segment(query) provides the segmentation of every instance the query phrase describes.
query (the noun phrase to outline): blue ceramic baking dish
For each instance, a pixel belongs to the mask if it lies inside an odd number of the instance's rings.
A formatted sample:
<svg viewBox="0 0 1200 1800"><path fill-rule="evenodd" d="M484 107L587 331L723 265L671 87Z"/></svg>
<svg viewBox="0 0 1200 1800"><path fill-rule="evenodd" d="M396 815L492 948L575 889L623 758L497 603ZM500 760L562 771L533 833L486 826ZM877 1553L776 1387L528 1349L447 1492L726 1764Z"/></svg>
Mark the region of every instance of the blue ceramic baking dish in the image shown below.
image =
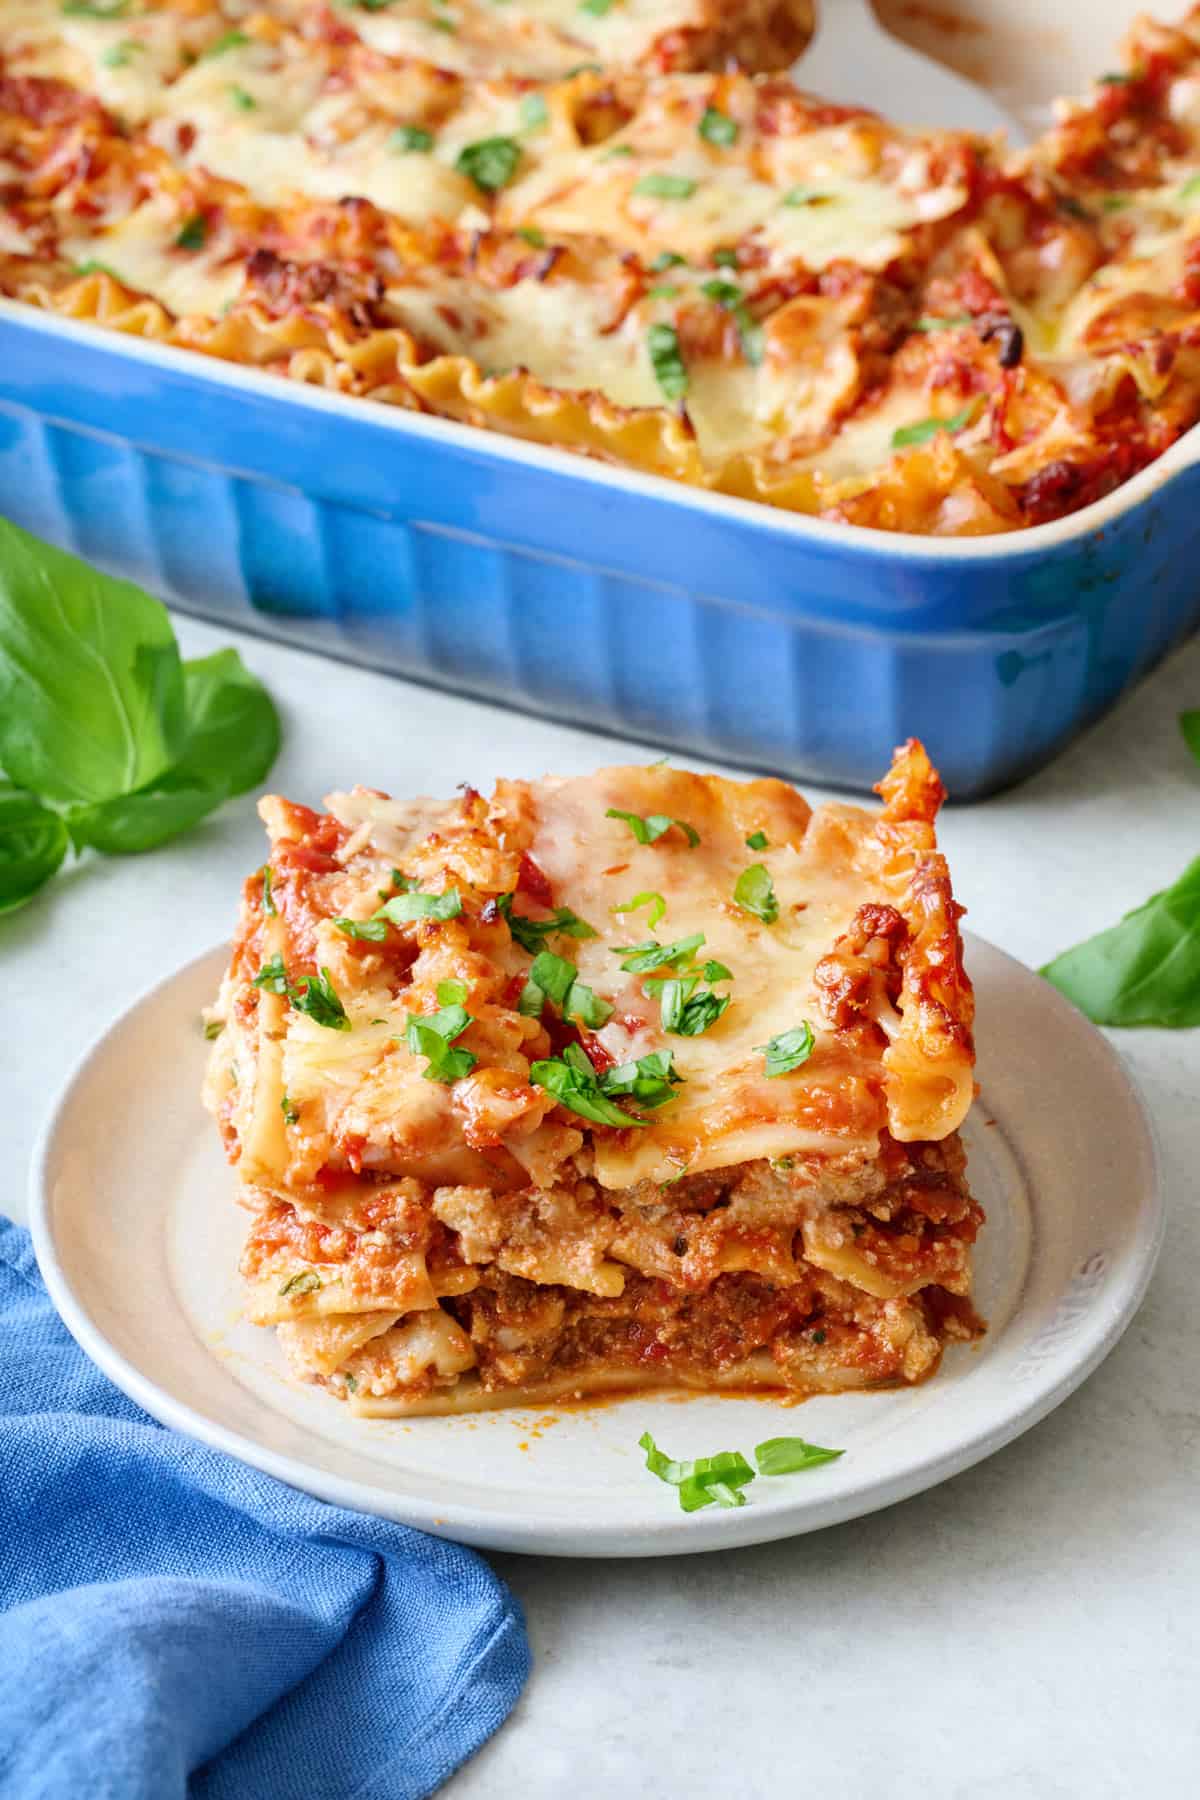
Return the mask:
<svg viewBox="0 0 1200 1800"><path fill-rule="evenodd" d="M1195 431L1125 488L1070 518L1009 536L949 542L829 525L370 402L357 401L0 301L0 513L197 614L426 682L682 750L851 788L868 787L905 735L923 737L956 799L982 796L1040 767L1200 621L1200 442Z"/></svg>

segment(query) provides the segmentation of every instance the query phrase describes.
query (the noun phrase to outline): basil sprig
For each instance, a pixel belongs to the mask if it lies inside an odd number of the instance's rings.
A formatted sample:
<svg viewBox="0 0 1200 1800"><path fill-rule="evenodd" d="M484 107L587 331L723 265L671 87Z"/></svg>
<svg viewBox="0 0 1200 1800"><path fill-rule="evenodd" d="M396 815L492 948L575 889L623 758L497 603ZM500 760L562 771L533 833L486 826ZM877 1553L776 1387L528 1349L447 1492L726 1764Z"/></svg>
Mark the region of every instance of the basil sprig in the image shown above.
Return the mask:
<svg viewBox="0 0 1200 1800"><path fill-rule="evenodd" d="M279 719L267 693L231 649L183 663L165 607L133 584L111 578L0 519L0 767L9 784L0 784L0 912L26 903L55 874L71 844L113 854L148 850L189 829L226 799L260 783L279 751Z"/></svg>
<svg viewBox="0 0 1200 1800"><path fill-rule="evenodd" d="M366 920L358 920L342 917L333 918L332 922L339 931L356 940L374 942L380 942L386 940L388 929L388 921L377 915Z"/></svg>
<svg viewBox="0 0 1200 1800"><path fill-rule="evenodd" d="M1039 971L1095 1023L1115 1027L1146 1026L1181 1028L1200 1026L1200 856L1196 857L1172 885L1156 893L1113 926L1059 955ZM1179 715L1180 730L1192 754L1200 761L1200 709Z"/></svg>
<svg viewBox="0 0 1200 1800"><path fill-rule="evenodd" d="M661 1451L648 1430L637 1441L645 1453L647 1470L661 1481L677 1490L681 1510L691 1513L714 1503L730 1508L746 1504L745 1488L757 1478L755 1470L740 1451L725 1451L692 1460L674 1460ZM845 1452L808 1443L801 1438L778 1437L761 1442L754 1450L758 1476L773 1477L802 1472L839 1459Z"/></svg>
<svg viewBox="0 0 1200 1800"><path fill-rule="evenodd" d="M648 845L655 843L673 826L683 832L690 847L696 847L700 841L699 833L687 822L664 815L649 815L644 817L614 808L608 808L604 816L621 820L627 824L639 844Z"/></svg>
<svg viewBox="0 0 1200 1800"><path fill-rule="evenodd" d="M753 864L739 876L732 893L736 904L766 924L772 924L779 918L779 904L775 893L772 877L764 864Z"/></svg>
<svg viewBox="0 0 1200 1800"><path fill-rule="evenodd" d="M385 901L376 913L375 918L385 918L393 923L411 923L426 919L445 922L462 914L462 900L457 888L451 887L440 893L429 893L413 888Z"/></svg>
<svg viewBox="0 0 1200 1800"><path fill-rule="evenodd" d="M652 1109L659 1107L674 1097L673 1090L684 1081L673 1066L673 1051L664 1050L650 1053L635 1060L607 1070L598 1078L602 1092L610 1096L628 1095L645 1108Z"/></svg>
<svg viewBox="0 0 1200 1800"><path fill-rule="evenodd" d="M659 1000L662 1028L668 1033L684 1036L699 1036L719 1019L730 1004L730 996L720 996L699 986L702 979L710 983L732 979L732 973L726 965L714 959L707 960L699 970L695 966L696 952L705 944L705 934L700 931L663 946L652 939L641 944L617 948L614 952L621 960L621 968L628 973L637 974L668 967L676 972L670 976L649 978L644 985L644 993Z"/></svg>
<svg viewBox="0 0 1200 1800"><path fill-rule="evenodd" d="M647 1121L623 1110L605 1095L597 1071L580 1044L567 1044L561 1057L535 1061L530 1068L530 1082L550 1093L559 1104L592 1122L622 1128L646 1126Z"/></svg>
<svg viewBox="0 0 1200 1800"><path fill-rule="evenodd" d="M425 1079L451 1083L469 1074L477 1064L477 1056L464 1048L453 1048L454 1042L474 1020L462 1003L466 991L461 983L447 982L439 985L437 992L439 1002L444 1002L436 1012L429 1014L408 1014L406 1021L406 1045L413 1054L427 1057L427 1066L423 1073Z"/></svg>
<svg viewBox="0 0 1200 1800"><path fill-rule="evenodd" d="M810 1024L805 1020L801 1025L779 1034L766 1044L753 1047L765 1055L766 1075L771 1078L779 1077L794 1071L809 1059L815 1045L815 1038Z"/></svg>
<svg viewBox="0 0 1200 1800"><path fill-rule="evenodd" d="M507 185L515 173L522 156L521 146L511 137L495 136L466 145L460 152L455 164L456 170L467 177L482 191L488 193L496 191Z"/></svg>
<svg viewBox="0 0 1200 1800"><path fill-rule="evenodd" d="M699 932L662 946L652 939L640 944L614 948L613 954L619 956L621 969L630 974L644 973L659 968L691 963L695 953L705 942L705 933Z"/></svg>
<svg viewBox="0 0 1200 1800"><path fill-rule="evenodd" d="M260 969L252 982L255 987L287 999L294 1008L312 1018L314 1022L329 1029L347 1031L352 1028L344 1007L334 988L328 967L321 966L318 975L301 977L295 984L290 979L281 953L275 953Z"/></svg>
<svg viewBox="0 0 1200 1800"><path fill-rule="evenodd" d="M577 966L551 952L542 951L534 958L526 985L520 997L518 1010L529 1016L540 1017L546 999L552 1001L560 1010L564 1018L574 1019L589 1029L595 1029L603 1025L612 1015L613 1007L595 995L592 989L579 980Z"/></svg>
<svg viewBox="0 0 1200 1800"><path fill-rule="evenodd" d="M592 938L598 935L595 929L568 907L557 908L547 920L537 920L513 912L514 895L509 893L499 897L497 908L505 918L513 939L531 954L536 954L548 936L560 933L578 940Z"/></svg>

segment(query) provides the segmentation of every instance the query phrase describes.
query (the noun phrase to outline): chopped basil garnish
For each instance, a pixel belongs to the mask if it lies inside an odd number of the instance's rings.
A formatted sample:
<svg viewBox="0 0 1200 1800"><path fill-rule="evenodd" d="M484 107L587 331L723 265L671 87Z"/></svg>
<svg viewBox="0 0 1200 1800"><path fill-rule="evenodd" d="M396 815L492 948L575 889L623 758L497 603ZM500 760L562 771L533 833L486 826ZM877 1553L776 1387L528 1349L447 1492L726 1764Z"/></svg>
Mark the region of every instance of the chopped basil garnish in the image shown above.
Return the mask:
<svg viewBox="0 0 1200 1800"><path fill-rule="evenodd" d="M521 995L518 1010L529 1016L540 1016L544 999L549 999L559 1008L563 1017L575 1019L591 1030L602 1026L612 1015L613 1007L596 996L592 989L579 981L577 968L574 964L548 951L542 951L534 958L526 986Z"/></svg>
<svg viewBox="0 0 1200 1800"><path fill-rule="evenodd" d="M468 989L466 984L457 980L445 980L437 984L436 994L440 1007L447 1007L455 1005L464 1005L467 999Z"/></svg>
<svg viewBox="0 0 1200 1800"><path fill-rule="evenodd" d="M284 1282L278 1290L280 1297L291 1297L319 1291L322 1285L320 1277L311 1269L295 1275Z"/></svg>
<svg viewBox="0 0 1200 1800"><path fill-rule="evenodd" d="M699 988L699 973L680 977L650 979L645 985L646 992L660 999L662 1029L671 1034L691 1037L701 1035L721 1017L730 1004L730 996L719 996L707 989ZM711 965L720 969L724 965ZM727 975L714 978L726 979Z"/></svg>
<svg viewBox="0 0 1200 1800"><path fill-rule="evenodd" d="M674 1460L659 1450L648 1430L637 1441L646 1454L646 1468L661 1481L676 1488L682 1511L691 1512L715 1503L728 1508L746 1504L743 1488L756 1478L755 1472L740 1451L729 1451L693 1460Z"/></svg>
<svg viewBox="0 0 1200 1800"><path fill-rule="evenodd" d="M206 240L207 230L206 220L202 214L194 214L184 224L174 240L176 247L188 250L197 250L203 247Z"/></svg>
<svg viewBox="0 0 1200 1800"><path fill-rule="evenodd" d="M545 125L548 118L548 110L544 96L539 92L524 96L520 103L519 114L521 125L525 130L535 130Z"/></svg>
<svg viewBox="0 0 1200 1800"><path fill-rule="evenodd" d="M280 1106L286 1124L294 1124L298 1122L299 1116L299 1110L285 1093L281 1099Z"/></svg>
<svg viewBox="0 0 1200 1800"><path fill-rule="evenodd" d="M94 273L102 273L119 282L122 278L107 264L97 259L88 259L74 266L74 275L83 276Z"/></svg>
<svg viewBox="0 0 1200 1800"><path fill-rule="evenodd" d="M427 152L432 149L434 141L433 134L424 127L406 124L394 128L387 141L388 150L398 153L408 153Z"/></svg>
<svg viewBox="0 0 1200 1800"><path fill-rule="evenodd" d="M712 264L717 267L724 267L737 268L739 259L737 251L733 249L723 248L714 251L711 258Z"/></svg>
<svg viewBox="0 0 1200 1800"><path fill-rule="evenodd" d="M633 149L631 145L624 143L619 143L606 148L601 152L599 160L608 160L626 157L633 155Z"/></svg>
<svg viewBox="0 0 1200 1800"><path fill-rule="evenodd" d="M282 954L276 953L266 962L262 964L258 973L253 979L253 986L279 996L286 997L289 991L289 982Z"/></svg>
<svg viewBox="0 0 1200 1800"><path fill-rule="evenodd" d="M205 1040L212 1041L219 1037L224 1029L225 1021L218 1019L212 1019L204 1022L203 1029Z"/></svg>
<svg viewBox="0 0 1200 1800"><path fill-rule="evenodd" d="M457 888L452 887L440 893L426 893L413 888L386 901L381 907L376 917L385 917L395 923L408 923L423 919L446 921L459 916L462 911L462 900Z"/></svg>
<svg viewBox="0 0 1200 1800"><path fill-rule="evenodd" d="M1179 190L1178 198L1185 201L1200 197L1200 173L1189 178Z"/></svg>
<svg viewBox="0 0 1200 1800"><path fill-rule="evenodd" d="M702 283L702 292L729 313L736 325L743 353L750 364L755 367L761 362L763 353L762 330L749 312L742 291L737 285L722 278L714 278Z"/></svg>
<svg viewBox="0 0 1200 1800"><path fill-rule="evenodd" d="M595 1068L580 1044L567 1044L561 1057L536 1061L531 1065L530 1078L532 1084L551 1094L557 1102L575 1113L596 1123L623 1128L644 1126L647 1122L620 1109L604 1094Z"/></svg>
<svg viewBox="0 0 1200 1800"><path fill-rule="evenodd" d="M755 864L745 869L736 882L733 893L735 903L767 924L773 924L779 917L779 904L774 889L771 875L764 864Z"/></svg>
<svg viewBox="0 0 1200 1800"><path fill-rule="evenodd" d="M123 40L106 50L100 60L103 66L111 68L120 68L128 65L133 56L143 52L144 46L134 40Z"/></svg>
<svg viewBox="0 0 1200 1800"><path fill-rule="evenodd" d="M338 1030L351 1030L351 1024L344 1007L333 986L329 970L322 965L319 975L303 977L289 992L289 1000L295 1008L326 1028Z"/></svg>
<svg viewBox="0 0 1200 1800"><path fill-rule="evenodd" d="M609 12L616 0L581 0L579 10L597 17L603 17Z"/></svg>
<svg viewBox="0 0 1200 1800"><path fill-rule="evenodd" d="M577 940L592 938L598 935L595 929L568 907L559 907L547 920L537 920L511 912L514 894L502 895L497 903L498 909L507 921L512 937L531 954L536 954L548 936L561 933Z"/></svg>
<svg viewBox="0 0 1200 1800"><path fill-rule="evenodd" d="M476 1065L478 1059L467 1049L452 1049L452 1044L473 1021L461 1003L456 1001L431 1014L408 1015L406 1025L406 1044L412 1054L426 1056L428 1065L423 1072L426 1079L449 1083L466 1076ZM461 984L439 984L438 999L442 999L442 987Z"/></svg>
<svg viewBox="0 0 1200 1800"><path fill-rule="evenodd" d="M673 299L679 297L682 290L676 286L664 284L650 288L648 297L663 299Z"/></svg>
<svg viewBox="0 0 1200 1800"><path fill-rule="evenodd" d="M708 142L716 146L727 147L736 143L740 128L732 118L712 106L707 106L703 112L698 127L699 135Z"/></svg>
<svg viewBox="0 0 1200 1800"><path fill-rule="evenodd" d="M351 1030L351 1023L333 986L329 971L323 965L318 975L301 977L300 981L293 984L287 974L282 955L276 952L260 969L253 981L253 986L287 999L294 1008L328 1029Z"/></svg>
<svg viewBox="0 0 1200 1800"><path fill-rule="evenodd" d="M458 172L468 177L482 192L493 192L502 188L512 179L522 155L521 147L513 138L497 136L477 141L464 147L457 158L455 166Z"/></svg>
<svg viewBox="0 0 1200 1800"><path fill-rule="evenodd" d="M665 1050L655 1052L605 1071L599 1078L602 1092L611 1096L628 1095L644 1107L657 1108L673 1098L673 1089L684 1080L673 1068L673 1052Z"/></svg>
<svg viewBox="0 0 1200 1800"><path fill-rule="evenodd" d="M358 1384L356 1377L352 1374L347 1374L344 1378L344 1383L345 1389L352 1394L357 1394Z"/></svg>
<svg viewBox="0 0 1200 1800"><path fill-rule="evenodd" d="M833 199L832 195L810 187L796 186L789 190L783 197L783 204L790 207L796 207L823 204Z"/></svg>
<svg viewBox="0 0 1200 1800"><path fill-rule="evenodd" d="M664 199L687 199L695 192L697 184L693 178L659 171L649 173L635 182L632 191L635 195Z"/></svg>
<svg viewBox="0 0 1200 1800"><path fill-rule="evenodd" d="M644 817L614 808L608 808L604 816L622 820L628 825L639 844L648 845L656 842L674 825L685 834L690 847L695 847L701 841L698 832L687 822L664 815L649 815Z"/></svg>
<svg viewBox="0 0 1200 1800"><path fill-rule="evenodd" d="M660 273L671 267L685 266L685 259L679 254L669 251L663 251L657 255L648 267L650 273ZM1195 180L1200 181L1198 176Z"/></svg>
<svg viewBox="0 0 1200 1800"><path fill-rule="evenodd" d="M1103 85L1126 85L1139 78L1139 73L1131 71L1112 71L1103 73L1097 78L1099 83Z"/></svg>
<svg viewBox="0 0 1200 1800"><path fill-rule="evenodd" d="M648 352L657 381L667 399L678 400L687 392L688 376L675 330L671 325L660 322L651 325L647 335Z"/></svg>
<svg viewBox="0 0 1200 1800"><path fill-rule="evenodd" d="M971 314L957 314L959 315L939 316L925 315L915 321L913 330L923 333L931 333L949 329L958 329L972 324L973 320Z"/></svg>
<svg viewBox="0 0 1200 1800"><path fill-rule="evenodd" d="M814 1047L815 1039L810 1024L806 1021L799 1026L779 1034L764 1045L754 1047L765 1055L767 1077L778 1077L790 1073L808 1060Z"/></svg>
<svg viewBox="0 0 1200 1800"><path fill-rule="evenodd" d="M244 47L250 44L252 40L248 35L237 29L231 29L222 34L200 54L200 61L219 57L234 49Z"/></svg>
<svg viewBox="0 0 1200 1800"><path fill-rule="evenodd" d="M386 940L388 929L388 923L386 919L377 916L366 920L355 920L343 917L334 918L332 922L339 931L356 940L374 942L380 942Z"/></svg>
<svg viewBox="0 0 1200 1800"><path fill-rule="evenodd" d="M630 974L645 973L657 968L690 963L695 953L705 942L705 933L699 932L663 946L651 939L641 944L613 948L613 953L620 957L622 970Z"/></svg>
<svg viewBox="0 0 1200 1800"><path fill-rule="evenodd" d="M257 105L255 98L243 87L233 83L228 90L231 103L239 109L245 111L254 110Z"/></svg>
<svg viewBox="0 0 1200 1800"><path fill-rule="evenodd" d="M601 65L594 62L585 62L574 65L565 72L563 79L569 80L584 73L593 73L598 74L602 73Z"/></svg>
<svg viewBox="0 0 1200 1800"><path fill-rule="evenodd" d="M666 915L667 905L664 896L656 891L649 890L638 893L629 902L615 904L609 909L614 913L621 914L638 910L643 906L649 906L650 910L645 921L651 930Z"/></svg>
<svg viewBox="0 0 1200 1800"><path fill-rule="evenodd" d="M756 851L761 851L768 848L768 838L762 830L757 830L745 839L746 846Z"/></svg>
<svg viewBox="0 0 1200 1800"><path fill-rule="evenodd" d="M894 449L927 443L942 430L952 435L969 423L974 413L974 403L970 402L958 412L947 417L930 417L910 425L898 428L892 434L891 445Z"/></svg>
<svg viewBox="0 0 1200 1800"><path fill-rule="evenodd" d="M535 248L544 248L546 243L544 233L536 227L525 226L518 229L518 236Z"/></svg>
<svg viewBox="0 0 1200 1800"><path fill-rule="evenodd" d="M845 1451L817 1446L797 1437L779 1437L766 1440L756 1446L754 1454L759 1473L764 1476L778 1476L803 1471L839 1459ZM816 1333L814 1337L817 1342L824 1341L824 1333Z"/></svg>
<svg viewBox="0 0 1200 1800"><path fill-rule="evenodd" d="M261 893L262 909L265 916L277 916L277 910L273 900L272 885L272 876L269 864L264 864L261 871Z"/></svg>
<svg viewBox="0 0 1200 1800"><path fill-rule="evenodd" d="M130 10L131 0L114 0L108 5L95 4L92 0L63 0L60 10L64 16L104 20L116 20L126 17Z"/></svg>

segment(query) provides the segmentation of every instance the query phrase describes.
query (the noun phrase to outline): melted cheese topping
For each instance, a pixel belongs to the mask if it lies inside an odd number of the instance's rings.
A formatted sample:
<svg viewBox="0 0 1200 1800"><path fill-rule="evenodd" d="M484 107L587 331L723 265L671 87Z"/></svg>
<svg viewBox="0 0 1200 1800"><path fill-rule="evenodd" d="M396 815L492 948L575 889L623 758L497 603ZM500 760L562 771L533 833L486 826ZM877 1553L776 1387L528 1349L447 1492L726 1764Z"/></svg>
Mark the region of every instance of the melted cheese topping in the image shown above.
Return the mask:
<svg viewBox="0 0 1200 1800"><path fill-rule="evenodd" d="M571 905L600 935L570 945L582 979L617 1010L596 1036L618 1063L669 1047L684 1083L644 1129L596 1143L597 1176L606 1186L623 1187L642 1179L668 1181L682 1173L800 1151L837 1152L871 1145L886 1116L869 1071L848 1066L844 1050L821 1029L812 972L870 892L852 856L857 831L852 826L844 862L830 863L768 804L767 851L749 852L741 819L724 809L708 783L672 771L620 769L561 784L543 784L532 854L549 876L558 903ZM662 1032L659 1002L645 993L645 976L624 976L614 947L648 941L641 913L615 917L612 907L650 889L667 897L667 913L654 935L661 944L704 932L699 962L711 957L731 968L733 980L716 982L715 991L732 999L724 1015L701 1036L686 1038ZM817 1048L802 1069L787 1077L767 1077L762 1045L808 1020L817 1035ZM779 904L778 921L768 926L735 904L732 891L741 872L758 860L770 870ZM608 808L681 817L701 834L693 849L676 829L651 846L640 846L625 823L604 817Z"/></svg>
<svg viewBox="0 0 1200 1800"><path fill-rule="evenodd" d="M185 223L174 200L163 197L148 201L124 219L104 230L63 237L62 252L82 267L94 262L102 264L127 285L158 299L176 315L218 317L234 299L244 283L242 260L230 261L230 248L220 234L210 234L204 244L193 250L176 244Z"/></svg>
<svg viewBox="0 0 1200 1800"><path fill-rule="evenodd" d="M363 41L388 56L418 58L464 74L487 74L499 66L536 79L559 77L587 62L634 65L646 56L660 37L697 22L697 8L692 0L618 0L604 13L586 11L577 0L524 0L497 5L491 0L394 0L385 8L373 11L355 9L352 26Z"/></svg>

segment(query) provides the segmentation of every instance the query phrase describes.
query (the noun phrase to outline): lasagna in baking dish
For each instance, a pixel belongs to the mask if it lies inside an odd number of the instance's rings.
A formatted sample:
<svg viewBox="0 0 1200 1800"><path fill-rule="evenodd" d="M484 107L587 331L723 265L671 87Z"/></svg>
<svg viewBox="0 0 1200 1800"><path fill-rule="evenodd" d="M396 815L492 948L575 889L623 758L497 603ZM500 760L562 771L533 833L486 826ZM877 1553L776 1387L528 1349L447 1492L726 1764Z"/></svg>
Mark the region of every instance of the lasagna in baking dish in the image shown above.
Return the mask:
<svg viewBox="0 0 1200 1800"><path fill-rule="evenodd" d="M999 532L1057 517L1103 495L1153 459L1200 417L1200 9L1173 30L1141 20L1119 66L1027 153L964 132L900 132L868 112L821 102L780 74L808 30L807 0L346 0L0 0L0 293L67 315L358 396L544 442L698 486L854 524L947 535Z"/></svg>
<svg viewBox="0 0 1200 1800"><path fill-rule="evenodd" d="M920 744L909 742L882 783L882 813L837 803L814 810L780 780L733 781L658 766L609 768L583 778L500 782L490 800L469 788L451 803L395 800L371 789L330 796L322 814L276 797L262 801L270 858L246 883L231 961L208 1022L214 1044L204 1092L236 1172L250 1226L241 1265L249 1319L276 1328L292 1368L362 1414L447 1413L639 1387L813 1392L921 1381L935 1371L945 1343L982 1330L970 1304L971 1247L983 1218L968 1189L958 1129L973 1099L972 1005L947 867L934 838L941 786Z"/></svg>

